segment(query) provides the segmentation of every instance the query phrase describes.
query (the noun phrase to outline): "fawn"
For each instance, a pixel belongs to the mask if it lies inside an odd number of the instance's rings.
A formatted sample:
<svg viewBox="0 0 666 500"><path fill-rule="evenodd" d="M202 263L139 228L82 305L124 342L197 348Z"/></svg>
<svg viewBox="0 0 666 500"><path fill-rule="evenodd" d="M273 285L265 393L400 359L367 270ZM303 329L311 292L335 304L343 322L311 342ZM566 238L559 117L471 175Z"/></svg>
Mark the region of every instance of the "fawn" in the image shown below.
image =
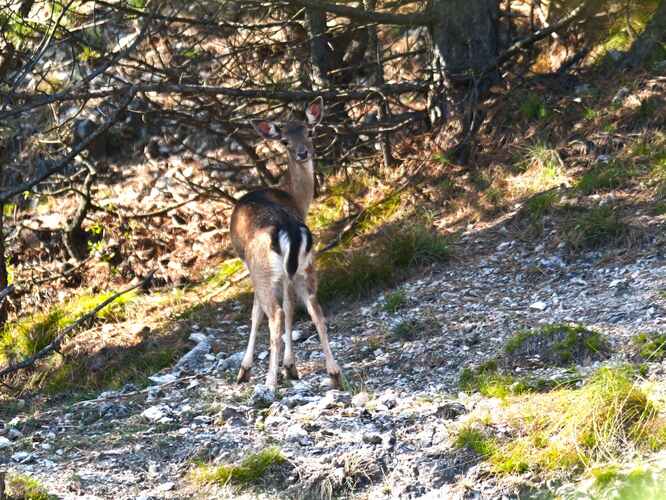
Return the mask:
<svg viewBox="0 0 666 500"><path fill-rule="evenodd" d="M264 120L255 121L251 124L263 139L281 141L287 149L288 169L277 188L263 188L249 192L239 199L231 216L230 233L233 247L248 269L254 289L250 336L237 378L238 383L249 380L258 328L265 314L268 318L270 337L270 355L266 385L273 391L277 390L280 352L282 347L282 331L285 331L283 367L286 378L298 379L291 333L295 303L298 298L303 302L316 327L326 360L326 369L334 387L341 387L341 372L330 348L324 315L316 297L317 277L314 262L312 234L304 222L314 195L314 150L310 136L312 129L320 123L324 111L323 100L318 98L306 107L306 122L289 122L282 124Z"/></svg>

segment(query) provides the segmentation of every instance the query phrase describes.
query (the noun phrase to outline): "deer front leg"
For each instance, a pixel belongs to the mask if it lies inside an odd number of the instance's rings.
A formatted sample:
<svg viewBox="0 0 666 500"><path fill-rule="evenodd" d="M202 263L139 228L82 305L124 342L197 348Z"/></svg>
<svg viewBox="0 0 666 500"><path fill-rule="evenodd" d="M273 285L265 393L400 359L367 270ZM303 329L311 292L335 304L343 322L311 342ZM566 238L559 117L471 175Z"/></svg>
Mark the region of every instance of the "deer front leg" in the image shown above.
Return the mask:
<svg viewBox="0 0 666 500"><path fill-rule="evenodd" d="M269 317L270 341L270 347L269 366L267 375L266 384L269 388L275 392L277 391L278 381L279 361L281 350L281 337L283 329L284 315L283 309L277 305L273 307Z"/></svg>
<svg viewBox="0 0 666 500"><path fill-rule="evenodd" d="M295 364L295 356L293 350L292 331L294 311L296 295L293 284L285 279L284 285L283 302L285 333L284 337L285 347L283 362L283 366L284 374L287 379L297 380L299 377Z"/></svg>
<svg viewBox="0 0 666 500"><path fill-rule="evenodd" d="M253 356L257 333L264 314L260 304L256 293L255 292L251 318L251 329L247 348L245 352L237 378L237 383L246 382L249 380L253 360Z"/></svg>

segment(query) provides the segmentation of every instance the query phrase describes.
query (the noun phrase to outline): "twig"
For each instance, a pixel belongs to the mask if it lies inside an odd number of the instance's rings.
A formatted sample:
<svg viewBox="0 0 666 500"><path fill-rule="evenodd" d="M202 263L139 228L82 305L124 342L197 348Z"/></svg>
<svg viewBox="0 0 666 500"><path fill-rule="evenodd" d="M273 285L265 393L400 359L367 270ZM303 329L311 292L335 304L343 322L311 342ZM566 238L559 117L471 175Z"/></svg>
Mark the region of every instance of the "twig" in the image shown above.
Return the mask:
<svg viewBox="0 0 666 500"><path fill-rule="evenodd" d="M0 291L0 305L5 301L7 297L15 291L15 289L14 285L10 285Z"/></svg>
<svg viewBox="0 0 666 500"><path fill-rule="evenodd" d="M35 354L19 362L0 370L0 378L17 371L32 366L38 360L58 350L60 346L67 336L78 327L95 318L99 312L108 305L116 300L120 297L137 288L145 286L149 283L153 276L154 272L153 270L144 280L126 289L116 293L101 303L92 310L79 318L56 336L54 340Z"/></svg>

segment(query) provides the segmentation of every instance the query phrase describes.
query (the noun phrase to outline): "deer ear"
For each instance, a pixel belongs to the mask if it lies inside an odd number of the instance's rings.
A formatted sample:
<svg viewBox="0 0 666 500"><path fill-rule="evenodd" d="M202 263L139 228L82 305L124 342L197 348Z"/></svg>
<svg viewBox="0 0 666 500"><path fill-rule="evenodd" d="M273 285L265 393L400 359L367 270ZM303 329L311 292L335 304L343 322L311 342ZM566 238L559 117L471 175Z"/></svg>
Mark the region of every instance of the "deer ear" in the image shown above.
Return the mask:
<svg viewBox="0 0 666 500"><path fill-rule="evenodd" d="M281 133L279 128L275 123L263 120L258 120L256 121L252 121L252 125L259 135L265 139L270 140L281 139Z"/></svg>
<svg viewBox="0 0 666 500"><path fill-rule="evenodd" d="M320 96L314 100L307 106L305 111L308 123L312 128L320 123L323 116L324 109L324 105L323 98Z"/></svg>

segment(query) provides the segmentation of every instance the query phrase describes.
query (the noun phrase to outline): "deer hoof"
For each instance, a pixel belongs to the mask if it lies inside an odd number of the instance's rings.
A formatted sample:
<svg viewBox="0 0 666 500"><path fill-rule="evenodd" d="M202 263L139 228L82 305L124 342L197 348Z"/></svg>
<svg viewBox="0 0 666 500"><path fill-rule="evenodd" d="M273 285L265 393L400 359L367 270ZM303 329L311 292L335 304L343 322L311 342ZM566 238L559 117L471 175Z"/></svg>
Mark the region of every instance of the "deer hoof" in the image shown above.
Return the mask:
<svg viewBox="0 0 666 500"><path fill-rule="evenodd" d="M342 377L340 372L335 372L337 373L329 373L329 375L332 387L339 390L342 389Z"/></svg>
<svg viewBox="0 0 666 500"><path fill-rule="evenodd" d="M291 365L287 366L285 365L283 368L284 373L284 377L289 380L299 380L300 378L297 370L295 365Z"/></svg>
<svg viewBox="0 0 666 500"><path fill-rule="evenodd" d="M241 366L236 381L238 384L249 381L250 377L251 368L245 368Z"/></svg>

